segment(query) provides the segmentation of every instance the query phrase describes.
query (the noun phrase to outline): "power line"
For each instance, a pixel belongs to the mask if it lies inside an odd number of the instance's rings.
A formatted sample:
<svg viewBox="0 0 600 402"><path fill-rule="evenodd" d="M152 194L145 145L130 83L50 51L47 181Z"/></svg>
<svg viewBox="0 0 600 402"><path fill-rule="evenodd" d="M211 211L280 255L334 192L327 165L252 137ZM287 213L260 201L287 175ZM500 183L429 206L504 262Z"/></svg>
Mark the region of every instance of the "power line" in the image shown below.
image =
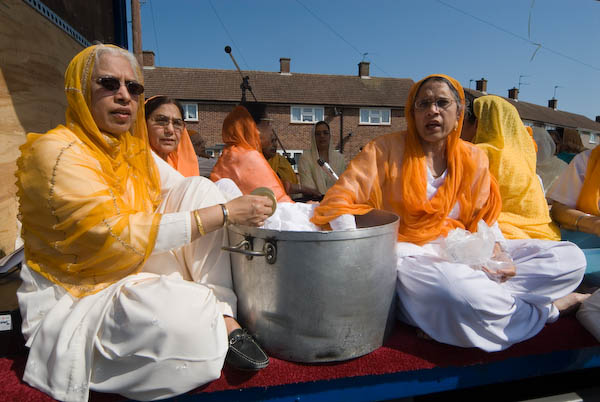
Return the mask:
<svg viewBox="0 0 600 402"><path fill-rule="evenodd" d="M250 68L243 55L240 48L236 43L232 36L227 29L224 23L220 17L211 0L207 0L210 5L213 11L220 23L225 32L229 38L231 42L239 53L245 65L246 65L246 69L249 70Z"/></svg>
<svg viewBox="0 0 600 402"><path fill-rule="evenodd" d="M500 31L505 33L536 46L537 47L533 55L534 57L538 50L543 49L559 56L580 64L588 67L595 70L600 71L600 68L557 51L522 36L512 32L486 20L485 20L456 7L441 0L434 0L443 5L467 16L492 27Z"/></svg>
<svg viewBox="0 0 600 402"><path fill-rule="evenodd" d="M296 0L297 3L301 5L304 9L316 19L320 22L335 35L344 42L348 45L361 56L362 61L368 53L360 51L360 50L347 40L339 33L329 24L318 16L318 15L311 10L304 4L300 0ZM390 78L392 76L384 70L375 63L375 62L371 61L372 64Z"/></svg>

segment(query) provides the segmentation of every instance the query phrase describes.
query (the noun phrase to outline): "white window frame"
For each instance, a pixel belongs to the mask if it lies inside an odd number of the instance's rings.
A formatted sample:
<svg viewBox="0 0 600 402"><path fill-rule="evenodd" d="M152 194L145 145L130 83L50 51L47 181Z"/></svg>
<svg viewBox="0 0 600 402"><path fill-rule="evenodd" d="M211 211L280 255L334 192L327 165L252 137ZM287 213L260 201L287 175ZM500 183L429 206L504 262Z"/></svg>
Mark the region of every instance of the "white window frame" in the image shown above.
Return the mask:
<svg viewBox="0 0 600 402"><path fill-rule="evenodd" d="M391 125L392 116L390 108L360 108L359 113L359 125L382 125L387 126ZM387 122L383 122L382 116L384 111L388 113L389 119ZM368 121L362 121L364 111L367 111L369 116ZM379 123L370 121L377 116L380 120Z"/></svg>
<svg viewBox="0 0 600 402"><path fill-rule="evenodd" d="M182 103L182 105L184 112L184 120L187 121L198 121L198 104L194 103ZM190 113L188 109L190 106L194 112L195 116L196 117L188 117Z"/></svg>
<svg viewBox="0 0 600 402"><path fill-rule="evenodd" d="M319 121L325 119L324 107L320 106L302 105L291 105L290 108L290 123L299 124L314 124ZM294 109L300 109L300 120L294 119ZM317 110L320 110L322 116L319 120L317 117ZM307 117L311 116L312 120L308 121L304 120L305 112ZM309 112L305 109L311 109Z"/></svg>
<svg viewBox="0 0 600 402"><path fill-rule="evenodd" d="M598 144L599 134L595 132L590 132L588 142L591 144Z"/></svg>
<svg viewBox="0 0 600 402"><path fill-rule="evenodd" d="M303 154L304 150L290 149L286 149L286 152L293 158L298 162L300 158L301 155ZM297 173L298 173L298 163L292 165L293 170ZM277 152L278 153L283 156L283 150L278 149Z"/></svg>

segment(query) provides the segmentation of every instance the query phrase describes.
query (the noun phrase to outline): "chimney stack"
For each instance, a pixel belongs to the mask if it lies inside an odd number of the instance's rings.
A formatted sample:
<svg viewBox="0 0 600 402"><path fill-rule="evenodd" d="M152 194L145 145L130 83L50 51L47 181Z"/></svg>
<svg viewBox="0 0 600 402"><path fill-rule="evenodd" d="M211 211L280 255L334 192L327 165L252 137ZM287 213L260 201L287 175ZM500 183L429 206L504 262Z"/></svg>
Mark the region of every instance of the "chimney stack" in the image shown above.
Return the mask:
<svg viewBox="0 0 600 402"><path fill-rule="evenodd" d="M553 98L549 100L548 101L548 107L554 109L552 110L557 110L557 99Z"/></svg>
<svg viewBox="0 0 600 402"><path fill-rule="evenodd" d="M292 74L290 72L290 67L291 59L289 58L280 58L280 74L288 75Z"/></svg>
<svg viewBox="0 0 600 402"><path fill-rule="evenodd" d="M487 93L487 81L486 79L482 77L481 80L476 80L476 90L485 93Z"/></svg>
<svg viewBox="0 0 600 402"><path fill-rule="evenodd" d="M370 64L369 62L361 61L358 65L359 68L358 73L359 77L364 78L370 78L369 75L369 68Z"/></svg>
<svg viewBox="0 0 600 402"><path fill-rule="evenodd" d="M518 101L518 97L519 89L515 87L514 87L508 90L508 97L513 100Z"/></svg>
<svg viewBox="0 0 600 402"><path fill-rule="evenodd" d="M596 116L595 119L596 122L600 123L600 116Z"/></svg>
<svg viewBox="0 0 600 402"><path fill-rule="evenodd" d="M144 67L155 67L155 53L152 51L145 50L142 54L143 66Z"/></svg>

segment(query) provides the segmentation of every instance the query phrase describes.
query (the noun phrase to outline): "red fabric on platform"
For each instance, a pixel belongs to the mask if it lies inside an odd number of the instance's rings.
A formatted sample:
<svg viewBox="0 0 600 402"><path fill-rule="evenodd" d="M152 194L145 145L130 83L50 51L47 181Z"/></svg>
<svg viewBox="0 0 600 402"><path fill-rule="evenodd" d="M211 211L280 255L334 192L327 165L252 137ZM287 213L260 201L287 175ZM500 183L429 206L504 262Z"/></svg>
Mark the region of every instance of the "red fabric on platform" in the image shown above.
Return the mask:
<svg viewBox="0 0 600 402"><path fill-rule="evenodd" d="M556 351L577 349L600 345L581 325L573 316L559 318L556 323L547 325L537 336L501 352L489 353L473 348L460 348L418 338L414 328L398 323L392 334L384 346L365 356L344 362L325 364L299 364L272 358L269 367L256 373L239 372L226 367L218 380L190 392L197 393L256 387L265 387L305 382L336 379L350 377L380 375L406 371L422 370L438 367L465 366L490 363L515 357L550 353ZM0 358L0 395L2 399L18 402L33 401L52 401L50 397L22 382L22 378L26 357L21 355L10 358ZM125 399L117 395L91 393L91 402L119 401Z"/></svg>

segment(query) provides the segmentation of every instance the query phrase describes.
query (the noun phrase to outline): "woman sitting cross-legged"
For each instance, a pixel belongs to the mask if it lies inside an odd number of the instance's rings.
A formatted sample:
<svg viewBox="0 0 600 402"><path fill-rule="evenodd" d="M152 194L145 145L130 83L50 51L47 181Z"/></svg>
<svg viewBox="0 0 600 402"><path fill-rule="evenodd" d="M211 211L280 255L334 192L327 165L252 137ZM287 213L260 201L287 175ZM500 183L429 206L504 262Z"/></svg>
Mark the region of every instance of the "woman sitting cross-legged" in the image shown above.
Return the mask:
<svg viewBox="0 0 600 402"><path fill-rule="evenodd" d="M255 342L236 322L236 297L232 289L229 255L220 249L228 239L223 227L227 222L261 226L271 210L271 202L267 197L245 196L228 201L210 180L200 177L185 178L150 150L144 117L142 73L135 59L129 52L113 46L97 45L86 48L71 61L65 75L65 89L68 102L66 123L44 134L29 134L18 163L17 180L25 246L25 262L22 271L23 284L17 293L23 320L23 332L30 350L23 380L59 400L86 401L90 390L120 394L133 399L147 400L165 398L180 394L220 377L224 360L241 369L259 369L268 365L269 359Z"/></svg>
<svg viewBox="0 0 600 402"><path fill-rule="evenodd" d="M397 287L399 318L421 329L436 341L464 347L477 347L487 351L498 351L534 336L548 323L557 320L560 313L582 301L586 296L573 292L583 278L586 262L583 252L571 243L537 239L505 240L496 223L501 207L500 194L495 180L489 171L487 157L481 149L460 139L464 109L464 91L456 80L442 75L434 75L417 82L410 90L406 106L407 130L382 136L367 144L325 196L312 219L314 224L339 227L337 218L343 215L362 215L374 209L391 211L399 216L397 255ZM448 258L444 244L446 236L454 229L465 229L476 233L482 219L495 231L495 257L506 262L498 271L486 266L475 269L470 265Z"/></svg>

